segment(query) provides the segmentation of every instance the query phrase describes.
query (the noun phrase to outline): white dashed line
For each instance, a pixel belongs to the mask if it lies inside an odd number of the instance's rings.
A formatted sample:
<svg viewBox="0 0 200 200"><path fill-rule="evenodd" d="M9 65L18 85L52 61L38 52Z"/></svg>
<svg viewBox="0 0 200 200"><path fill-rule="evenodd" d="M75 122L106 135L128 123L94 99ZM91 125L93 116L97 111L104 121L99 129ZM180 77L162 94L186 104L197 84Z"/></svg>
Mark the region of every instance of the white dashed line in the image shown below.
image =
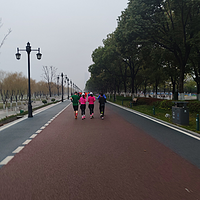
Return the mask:
<svg viewBox="0 0 200 200"><path fill-rule="evenodd" d="M30 136L31 139L35 138L37 135L38 134L32 134L34 135Z"/></svg>
<svg viewBox="0 0 200 200"><path fill-rule="evenodd" d="M29 139L27 140L22 144L25 145L26 145L32 141Z"/></svg>
<svg viewBox="0 0 200 200"><path fill-rule="evenodd" d="M25 147L23 146L19 146L17 149L12 152L13 153L18 153Z"/></svg>
<svg viewBox="0 0 200 200"><path fill-rule="evenodd" d="M0 165L5 165L15 156L7 156L4 160L0 162Z"/></svg>
<svg viewBox="0 0 200 200"><path fill-rule="evenodd" d="M33 138L35 138L39 132L40 133L45 127L46 126L47 126L57 117L54 117L48 121L45 125L35 132L37 134L32 134L34 135L30 136L30 139L28 139L22 144L25 145L31 142ZM15 156L13 154L12 156L8 156L3 160L0 162L0 166L5 165ZM0 127L0 131L4 130L4 129L9 127L29 117L27 117L28 116L24 117L25 118L19 120L16 122L12 123L7 126L5 124L5 127L1 128ZM20 146L11 153L15 154L18 153L26 146ZM57 116L67 108L68 108L70 104L67 106L61 111L57 114ZM32 114L35 115L43 111L43 110L39 110L37 111L39 112ZM51 106L49 107L45 109L43 109L45 110L51 107L53 106Z"/></svg>
<svg viewBox="0 0 200 200"><path fill-rule="evenodd" d="M35 132L37 133L37 134L41 132L43 130L39 130Z"/></svg>

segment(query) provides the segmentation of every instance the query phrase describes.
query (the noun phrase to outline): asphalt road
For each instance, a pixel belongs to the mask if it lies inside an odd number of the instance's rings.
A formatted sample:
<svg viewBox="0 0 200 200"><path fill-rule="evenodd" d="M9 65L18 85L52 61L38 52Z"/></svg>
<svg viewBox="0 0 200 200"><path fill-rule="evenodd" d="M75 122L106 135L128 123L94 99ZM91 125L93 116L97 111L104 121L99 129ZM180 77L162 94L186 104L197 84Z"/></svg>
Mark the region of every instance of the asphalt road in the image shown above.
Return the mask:
<svg viewBox="0 0 200 200"><path fill-rule="evenodd" d="M137 115L117 107L107 104L105 112L105 120L99 119L98 105L96 102L94 119L89 119L89 110L86 111L86 120L81 120L80 113L77 120L74 119L72 106L67 107L69 102L64 102L36 115L31 119L24 120L10 127L14 133L8 137L14 137L15 142L8 148L14 149L20 146L26 146L18 153L14 154L14 158L7 164L0 168L0 199L9 200L16 200L20 199L33 200L43 200L47 199L52 200L76 200L80 199L85 200L119 200L123 199L128 200L162 200L195 200L200 199L200 195L199 146L198 148L199 140ZM26 124L26 134L21 134L24 136L17 136L20 132L24 123ZM35 132L35 137L26 145L22 145L22 141L29 139ZM0 147L8 157L12 150L6 151L7 145L4 143L4 147ZM0 131L0 139L2 139L2 133L8 129ZM65 107L67 108L58 115L56 114ZM16 141L17 143L14 148L10 148ZM4 135L4 142L7 141Z"/></svg>

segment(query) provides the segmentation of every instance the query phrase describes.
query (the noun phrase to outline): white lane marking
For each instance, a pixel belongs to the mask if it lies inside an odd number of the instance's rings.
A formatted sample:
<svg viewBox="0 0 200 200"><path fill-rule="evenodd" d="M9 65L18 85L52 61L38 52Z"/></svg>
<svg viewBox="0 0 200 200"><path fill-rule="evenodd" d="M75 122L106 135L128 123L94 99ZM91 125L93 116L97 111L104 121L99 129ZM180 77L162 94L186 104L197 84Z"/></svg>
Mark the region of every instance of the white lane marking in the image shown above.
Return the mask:
<svg viewBox="0 0 200 200"><path fill-rule="evenodd" d="M5 165L15 156L7 156L5 159L0 162L0 165ZM19 147L14 151L11 153L19 153L24 147L25 146L21 146ZM17 122L11 123L10 122L9 126L5 126L5 128L1 129L0 130L0 131L13 125L19 122L19 120ZM59 114L69 107L71 104L71 103L64 108L64 109L59 112ZM28 114L25 118L24 116L24 119L21 119L20 120L21 121L25 119L28 118ZM39 133L43 130L39 130L37 131L35 132L38 133ZM52 121L56 118L54 117L54 119L49 120Z"/></svg>
<svg viewBox="0 0 200 200"><path fill-rule="evenodd" d="M20 146L11 153L19 153L24 147L25 146Z"/></svg>
<svg viewBox="0 0 200 200"><path fill-rule="evenodd" d="M39 133L43 130L39 130L37 131L35 132L38 133Z"/></svg>
<svg viewBox="0 0 200 200"><path fill-rule="evenodd" d="M182 130L177 127L177 128L163 122L157 120L146 115L136 111L132 110L128 108L123 107L119 105L111 103L112 102L108 102L111 104L121 108L128 111L143 117L150 120L162 125L174 130L189 136L200 141L200 137L194 135Z"/></svg>
<svg viewBox="0 0 200 200"><path fill-rule="evenodd" d="M7 156L4 160L0 162L0 165L5 165L15 156Z"/></svg>
<svg viewBox="0 0 200 200"><path fill-rule="evenodd" d="M25 145L26 145L32 141L29 139L27 140L22 144Z"/></svg>
<svg viewBox="0 0 200 200"><path fill-rule="evenodd" d="M45 129L45 126L44 126L39 129Z"/></svg>
<svg viewBox="0 0 200 200"><path fill-rule="evenodd" d="M30 136L31 139L35 138L37 135L38 134L32 134L34 135Z"/></svg>

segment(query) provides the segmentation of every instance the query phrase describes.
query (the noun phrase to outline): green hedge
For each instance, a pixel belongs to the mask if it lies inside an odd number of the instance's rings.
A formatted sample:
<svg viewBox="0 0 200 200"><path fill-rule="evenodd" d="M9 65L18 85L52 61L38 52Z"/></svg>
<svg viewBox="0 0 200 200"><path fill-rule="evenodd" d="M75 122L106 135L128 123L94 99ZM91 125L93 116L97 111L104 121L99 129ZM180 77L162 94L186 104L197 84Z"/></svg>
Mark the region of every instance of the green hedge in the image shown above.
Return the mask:
<svg viewBox="0 0 200 200"><path fill-rule="evenodd" d="M154 106L152 105L156 106L160 103L158 102L164 101L162 99L152 98L138 97L140 98L136 98L138 99L137 104L140 105L151 105Z"/></svg>
<svg viewBox="0 0 200 200"><path fill-rule="evenodd" d="M189 108L189 112L196 113L200 113L200 101L189 101L188 105L186 106Z"/></svg>
<svg viewBox="0 0 200 200"><path fill-rule="evenodd" d="M121 100L126 101L132 101L132 97L128 96L129 97L120 96L116 95L116 99L119 101L123 101ZM113 95L110 95L111 100L115 99L114 98ZM107 98L108 99L109 99L108 95Z"/></svg>
<svg viewBox="0 0 200 200"><path fill-rule="evenodd" d="M139 99L138 97L138 101L137 105L151 105L156 107L159 108L167 110L170 110L174 104L173 101L174 100L165 100L153 98L146 98L140 97ZM200 113L200 101L186 101L188 102L187 107L189 108L189 112L194 113Z"/></svg>
<svg viewBox="0 0 200 200"><path fill-rule="evenodd" d="M46 100L42 100L42 103L46 104L48 102Z"/></svg>

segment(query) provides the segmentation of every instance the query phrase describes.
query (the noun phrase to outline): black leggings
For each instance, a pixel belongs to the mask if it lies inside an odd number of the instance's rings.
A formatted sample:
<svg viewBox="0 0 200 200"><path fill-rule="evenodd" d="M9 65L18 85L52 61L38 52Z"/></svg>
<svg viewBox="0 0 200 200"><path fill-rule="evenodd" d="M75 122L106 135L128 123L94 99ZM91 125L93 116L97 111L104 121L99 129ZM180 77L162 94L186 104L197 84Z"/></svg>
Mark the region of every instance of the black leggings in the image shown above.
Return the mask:
<svg viewBox="0 0 200 200"><path fill-rule="evenodd" d="M85 104L81 104L80 108L81 110L81 114L84 115L85 115L86 104L85 106Z"/></svg>
<svg viewBox="0 0 200 200"><path fill-rule="evenodd" d="M100 104L99 106L100 114L102 114L103 117L104 115L105 104Z"/></svg>
<svg viewBox="0 0 200 200"><path fill-rule="evenodd" d="M90 110L90 114L91 116L94 112L94 104L89 104L89 106L88 106Z"/></svg>

